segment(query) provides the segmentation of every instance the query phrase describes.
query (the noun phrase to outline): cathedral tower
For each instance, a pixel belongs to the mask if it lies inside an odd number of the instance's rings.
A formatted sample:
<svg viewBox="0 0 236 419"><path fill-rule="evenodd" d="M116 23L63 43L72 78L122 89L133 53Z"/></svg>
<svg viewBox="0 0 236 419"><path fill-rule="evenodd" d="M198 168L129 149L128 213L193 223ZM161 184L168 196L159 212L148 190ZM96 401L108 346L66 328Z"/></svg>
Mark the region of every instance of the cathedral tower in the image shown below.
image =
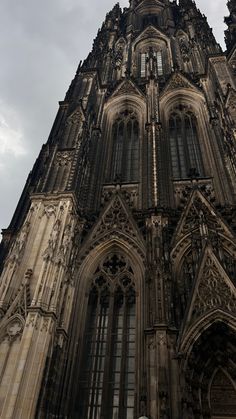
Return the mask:
<svg viewBox="0 0 236 419"><path fill-rule="evenodd" d="M149 419L223 419L236 417L236 71L236 15L235 0L230 0L226 34L227 52L223 52L214 37L206 19L191 0L130 0L130 5L122 11L117 3L108 14L86 60L80 64L64 100L59 105L59 109L47 143L43 147L29 176L9 228L3 231L1 250L0 311L0 418L131 419L145 417Z"/></svg>

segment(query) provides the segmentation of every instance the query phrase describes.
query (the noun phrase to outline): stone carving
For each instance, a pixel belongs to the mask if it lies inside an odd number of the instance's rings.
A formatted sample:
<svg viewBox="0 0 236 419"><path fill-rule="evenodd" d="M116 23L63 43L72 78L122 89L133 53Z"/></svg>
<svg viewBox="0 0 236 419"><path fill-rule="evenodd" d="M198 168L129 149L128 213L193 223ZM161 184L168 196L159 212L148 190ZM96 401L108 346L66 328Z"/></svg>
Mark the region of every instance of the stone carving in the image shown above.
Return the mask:
<svg viewBox="0 0 236 419"><path fill-rule="evenodd" d="M120 189L120 192L126 204L131 208L137 208L138 200L138 186L134 185L131 186L127 185L119 185ZM112 196L117 189L117 185L108 185L110 186L105 186L103 189L101 200L103 206L104 204L110 200Z"/></svg>
<svg viewBox="0 0 236 419"><path fill-rule="evenodd" d="M1 322L0 333L0 344L4 341L13 342L17 337L21 336L24 328L24 320L18 315L14 315L13 317L6 322L6 319Z"/></svg>
<svg viewBox="0 0 236 419"><path fill-rule="evenodd" d="M105 212L103 216L100 224L96 232L96 238L100 235L105 233L111 230L124 233L130 237L136 238L134 231L131 226L128 215L125 211L121 203L120 199L116 198L113 201L108 211Z"/></svg>
<svg viewBox="0 0 236 419"><path fill-rule="evenodd" d="M112 253L103 260L101 262L99 266L96 270L92 283L93 283L93 287L100 291L98 292L105 291L119 289L123 291L129 298L134 297L133 292L135 288L133 275L133 271L130 265L129 260L122 255L118 253Z"/></svg>
<svg viewBox="0 0 236 419"><path fill-rule="evenodd" d="M2 309L4 306L5 315L4 314L5 319L9 318L16 314L20 315L23 319L26 319L27 315L27 310L30 304L31 300L30 291L30 287L29 282L33 272L32 269L28 269L25 273L24 278L21 285L12 296L10 300L2 301L1 304Z"/></svg>
<svg viewBox="0 0 236 419"><path fill-rule="evenodd" d="M65 254L66 252L69 247L71 243L72 233L71 225L69 223L65 228L62 241L62 245L64 252Z"/></svg>
<svg viewBox="0 0 236 419"><path fill-rule="evenodd" d="M54 225L50 236L50 242L53 248L54 247L55 247L57 242L60 230L60 224L61 224L60 220L57 220Z"/></svg>
<svg viewBox="0 0 236 419"><path fill-rule="evenodd" d="M40 330L41 332L45 331L46 333L49 329L50 323L50 319L48 318L43 318L42 320L42 324Z"/></svg>
<svg viewBox="0 0 236 419"><path fill-rule="evenodd" d="M137 207L138 193L138 188L133 187L132 189L124 188L122 192L122 194L127 205L128 205L132 208L136 208Z"/></svg>
<svg viewBox="0 0 236 419"><path fill-rule="evenodd" d="M52 258L53 254L53 250L49 243L48 247L46 249L43 254L43 257L44 261L48 261Z"/></svg>
<svg viewBox="0 0 236 419"><path fill-rule="evenodd" d="M124 95L129 95L129 94L142 96L141 94L135 86L129 81L124 81L115 91L112 96L114 97Z"/></svg>
<svg viewBox="0 0 236 419"><path fill-rule="evenodd" d="M12 252L10 254L8 261L11 263L17 262L18 263L20 262L23 256L24 251L26 244L30 228L30 223L27 221L26 221L19 233L13 246Z"/></svg>
<svg viewBox="0 0 236 419"><path fill-rule="evenodd" d="M191 49L189 47L188 43L185 39L181 38L179 41L180 49L182 57L184 62L188 62L190 59Z"/></svg>
<svg viewBox="0 0 236 419"><path fill-rule="evenodd" d="M74 236L74 232L72 231L72 227L69 223L65 228L61 244L56 258L56 262L59 263L57 262L65 263L68 257L70 249L71 249L73 236Z"/></svg>
<svg viewBox="0 0 236 419"><path fill-rule="evenodd" d="M60 227L61 223L60 220L57 220L54 225L49 239L47 248L46 249L43 254L43 258L44 260L48 260L51 259L54 253L54 251L58 244L58 240L60 232Z"/></svg>
<svg viewBox="0 0 236 419"><path fill-rule="evenodd" d="M158 38L159 36L159 34L157 30L156 31L153 27L149 27L143 32L142 36L143 35L142 37L144 38L148 37L153 38Z"/></svg>
<svg viewBox="0 0 236 419"><path fill-rule="evenodd" d="M68 166L73 160L73 152L69 151L58 151L56 155L55 162L56 165L61 166Z"/></svg>
<svg viewBox="0 0 236 419"><path fill-rule="evenodd" d="M184 216L181 221L177 230L177 237L183 237L188 233L196 229L201 229L201 225L203 220L210 231L221 233L225 233L227 236L232 237L232 232L231 234L227 226L217 215L211 204L207 200L204 196L199 190L195 190L194 194L190 198L188 205L186 207Z"/></svg>
<svg viewBox="0 0 236 419"><path fill-rule="evenodd" d="M228 102L228 106L231 111L235 112L236 108L236 95L235 93L231 95L229 100Z"/></svg>
<svg viewBox="0 0 236 419"><path fill-rule="evenodd" d="M26 323L26 327L30 327L31 325L31 327L36 329L37 331L38 325L38 313L29 313L28 318Z"/></svg>
<svg viewBox="0 0 236 419"><path fill-rule="evenodd" d="M147 344L148 349L152 351L156 350L157 346L156 344L155 337L151 337L149 340L148 345Z"/></svg>
<svg viewBox="0 0 236 419"><path fill-rule="evenodd" d="M236 314L236 296L233 290L233 283L231 288L225 278L220 271L214 260L208 255L206 260L199 284L197 290L196 298L194 302L192 313L192 320L196 319L208 311L216 308L220 308L227 311L231 312L232 314Z"/></svg>
<svg viewBox="0 0 236 419"><path fill-rule="evenodd" d="M84 118L84 114L83 116L82 112L80 108L78 109L71 114L68 118L67 123L77 123L83 120Z"/></svg>
<svg viewBox="0 0 236 419"><path fill-rule="evenodd" d="M7 328L7 332L10 337L13 338L20 334L21 330L22 332L23 327L19 320L15 320L9 324Z"/></svg>
<svg viewBox="0 0 236 419"><path fill-rule="evenodd" d="M31 205L30 210L29 210L31 214L38 210L39 207L38 204L37 205L34 201Z"/></svg>
<svg viewBox="0 0 236 419"><path fill-rule="evenodd" d="M230 86L229 85L227 98L226 102L226 106L230 115L231 115L232 122L232 126L233 124L235 127L236 121L235 123L236 115L236 91Z"/></svg>
<svg viewBox="0 0 236 419"><path fill-rule="evenodd" d="M169 83L168 84L167 91L170 90L181 88L193 88L189 82L183 77L180 74L176 73L172 76L172 77Z"/></svg>
<svg viewBox="0 0 236 419"><path fill-rule="evenodd" d="M174 184L174 189L176 206L179 207L185 207L187 201L193 188L193 181L189 180L185 181L174 181L173 186ZM214 188L212 182L210 179L201 179L197 180L197 185L199 189L206 197L212 201L216 200L215 199L215 197Z"/></svg>
<svg viewBox="0 0 236 419"><path fill-rule="evenodd" d="M115 47L115 49L112 55L113 55L113 62L114 68L118 68L120 69L122 64L124 51L125 45L126 45L124 39L120 39L117 43Z"/></svg>
<svg viewBox="0 0 236 419"><path fill-rule="evenodd" d="M50 204L44 208L44 214L46 214L47 218L50 218L53 214L55 217L56 213L56 206L52 204Z"/></svg>
<svg viewBox="0 0 236 419"><path fill-rule="evenodd" d="M200 199L195 199L187 218L186 219L186 223L184 229L185 230L192 230L199 227L200 228L203 223L213 231L217 228L217 230L222 230L221 226L218 225L218 221L216 218L216 214L210 212L209 210Z"/></svg>
<svg viewBox="0 0 236 419"><path fill-rule="evenodd" d="M166 342L165 335L164 333L159 333L158 338L158 345L162 346L166 346Z"/></svg>
<svg viewBox="0 0 236 419"><path fill-rule="evenodd" d="M226 60L225 56L221 56L223 55L216 57L214 57L210 58L210 60L213 64L220 63L225 63L226 61Z"/></svg>

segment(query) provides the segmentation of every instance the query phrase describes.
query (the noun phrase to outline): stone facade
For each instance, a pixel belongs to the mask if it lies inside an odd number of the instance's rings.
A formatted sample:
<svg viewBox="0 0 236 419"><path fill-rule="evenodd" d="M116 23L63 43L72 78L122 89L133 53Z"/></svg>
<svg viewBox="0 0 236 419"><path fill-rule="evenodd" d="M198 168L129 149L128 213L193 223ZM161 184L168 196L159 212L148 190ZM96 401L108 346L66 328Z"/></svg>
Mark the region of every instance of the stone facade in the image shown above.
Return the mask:
<svg viewBox="0 0 236 419"><path fill-rule="evenodd" d="M9 228L4 230L1 246L0 321L0 418L135 419L145 416L149 419L223 419L236 417L236 110L236 1L230 0L226 34L226 53L218 45L206 20L192 0L130 0L130 6L122 11L118 4L109 12L94 42L92 51L79 67L64 100L60 105L48 142L44 145L30 174Z"/></svg>

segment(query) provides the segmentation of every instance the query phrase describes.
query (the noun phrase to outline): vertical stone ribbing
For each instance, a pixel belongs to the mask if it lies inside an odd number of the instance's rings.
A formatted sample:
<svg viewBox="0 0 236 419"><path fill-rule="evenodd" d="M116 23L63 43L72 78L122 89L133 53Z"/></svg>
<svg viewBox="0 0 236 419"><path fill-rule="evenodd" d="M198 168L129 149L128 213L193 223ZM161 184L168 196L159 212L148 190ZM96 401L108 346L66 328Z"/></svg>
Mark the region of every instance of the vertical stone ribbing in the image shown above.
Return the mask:
<svg viewBox="0 0 236 419"><path fill-rule="evenodd" d="M236 374L233 356L235 345L236 254L235 239L236 225L235 208L236 144L235 107L236 93L234 43L234 16L235 0L229 1L230 16L227 20L227 53L223 54L205 18L192 0L152 2L132 0L124 12L117 4L108 14L86 60L80 65L58 112L47 143L43 147L29 177L9 229L5 231L0 258L6 260L1 269L0 293L0 415L4 418L70 418L81 416L80 396L82 383L81 365L84 361L87 311L91 286L106 286L109 291L115 283L110 262L113 256L120 256L119 289L124 289L133 276L136 299L134 417L146 416L150 419L209 417L211 387L217 367L233 380ZM111 378L113 343L111 339L104 357L110 369L104 372L105 381ZM106 382L103 386L101 418L107 419L109 399ZM124 419L126 384L123 379L118 413L119 419ZM128 132L128 121L138 126L136 150L131 149L135 131ZM137 157L137 178L129 178L124 168L132 166ZM112 135L114 124L118 122L122 128L122 117L127 132ZM114 292L109 309L111 335L114 304ZM115 179L110 179L111 165L120 167ZM131 262L124 279L122 269L124 259ZM106 258L108 270L97 278ZM122 368L124 373L126 360L124 356L127 341L123 348ZM121 339L127 339L123 330Z"/></svg>

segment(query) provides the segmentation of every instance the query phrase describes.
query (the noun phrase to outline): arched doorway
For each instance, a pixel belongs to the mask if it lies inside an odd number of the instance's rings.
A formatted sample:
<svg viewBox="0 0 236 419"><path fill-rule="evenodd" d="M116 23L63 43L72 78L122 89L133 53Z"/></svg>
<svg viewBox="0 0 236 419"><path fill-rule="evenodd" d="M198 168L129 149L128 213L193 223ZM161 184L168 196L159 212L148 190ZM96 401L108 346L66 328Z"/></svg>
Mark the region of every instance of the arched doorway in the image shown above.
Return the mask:
<svg viewBox="0 0 236 419"><path fill-rule="evenodd" d="M192 418L197 419L236 419L236 337L235 333L229 326L222 322L218 321L205 330L195 342L186 360L185 367L185 392L184 397L190 407Z"/></svg>

